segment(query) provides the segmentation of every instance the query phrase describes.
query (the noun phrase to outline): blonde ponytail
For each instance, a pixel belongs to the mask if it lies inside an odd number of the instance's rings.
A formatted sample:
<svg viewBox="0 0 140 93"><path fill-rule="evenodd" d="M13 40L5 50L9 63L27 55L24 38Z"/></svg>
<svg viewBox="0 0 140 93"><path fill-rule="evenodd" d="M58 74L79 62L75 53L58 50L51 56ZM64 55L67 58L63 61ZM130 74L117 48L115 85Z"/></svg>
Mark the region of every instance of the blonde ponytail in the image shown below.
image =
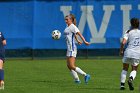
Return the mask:
<svg viewBox="0 0 140 93"><path fill-rule="evenodd" d="M74 18L73 24L76 26L76 18Z"/></svg>
<svg viewBox="0 0 140 93"><path fill-rule="evenodd" d="M70 14L70 16L74 25L76 25L76 19L74 15L72 14Z"/></svg>

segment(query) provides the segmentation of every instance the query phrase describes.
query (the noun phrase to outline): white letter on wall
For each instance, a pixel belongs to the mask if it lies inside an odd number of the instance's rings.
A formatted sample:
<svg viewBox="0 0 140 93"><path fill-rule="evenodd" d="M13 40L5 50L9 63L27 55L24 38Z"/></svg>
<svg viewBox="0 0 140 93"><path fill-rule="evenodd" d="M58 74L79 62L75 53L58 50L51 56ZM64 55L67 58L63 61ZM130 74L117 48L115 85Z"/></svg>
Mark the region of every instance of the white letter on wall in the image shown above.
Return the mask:
<svg viewBox="0 0 140 93"><path fill-rule="evenodd" d="M105 11L104 15L99 31L97 29L95 21L93 15L92 10L93 12L93 6L81 6L82 14L80 21L79 26L78 26L81 32L82 33L83 33L86 22L86 19L91 33L92 38L90 39L90 43L106 43L106 39L104 37L106 30L108 26L109 21L113 10L114 10L114 6L112 5L106 5L104 6L103 7L104 11Z"/></svg>
<svg viewBox="0 0 140 93"><path fill-rule="evenodd" d="M121 10L123 10L123 33L124 35L125 31L129 30L130 24L130 10L132 9L131 6L132 5L121 5Z"/></svg>
<svg viewBox="0 0 140 93"><path fill-rule="evenodd" d="M72 8L71 6L61 6L60 9L61 12L62 10L64 17L69 14L71 13L69 12L73 9Z"/></svg>

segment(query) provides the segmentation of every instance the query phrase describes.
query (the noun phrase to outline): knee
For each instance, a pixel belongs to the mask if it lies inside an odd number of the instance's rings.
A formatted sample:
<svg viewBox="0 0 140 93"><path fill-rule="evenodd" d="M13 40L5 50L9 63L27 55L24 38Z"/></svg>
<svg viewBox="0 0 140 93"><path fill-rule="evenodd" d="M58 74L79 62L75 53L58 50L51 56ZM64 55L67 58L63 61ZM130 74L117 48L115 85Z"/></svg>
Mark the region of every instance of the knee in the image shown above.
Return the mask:
<svg viewBox="0 0 140 93"><path fill-rule="evenodd" d="M128 71L129 65L130 64L123 64L123 70Z"/></svg>
<svg viewBox="0 0 140 93"><path fill-rule="evenodd" d="M68 64L67 66L70 71L71 69L69 65Z"/></svg>
<svg viewBox="0 0 140 93"><path fill-rule="evenodd" d="M0 62L0 69L3 69L3 62Z"/></svg>
<svg viewBox="0 0 140 93"><path fill-rule="evenodd" d="M77 68L75 66L71 66L71 69L74 70Z"/></svg>
<svg viewBox="0 0 140 93"><path fill-rule="evenodd" d="M132 71L135 70L133 71L137 71L138 66L132 66Z"/></svg>
<svg viewBox="0 0 140 93"><path fill-rule="evenodd" d="M75 70L76 67L71 65L67 65L67 67L71 70Z"/></svg>
<svg viewBox="0 0 140 93"><path fill-rule="evenodd" d="M123 68L123 70L128 71L128 68Z"/></svg>

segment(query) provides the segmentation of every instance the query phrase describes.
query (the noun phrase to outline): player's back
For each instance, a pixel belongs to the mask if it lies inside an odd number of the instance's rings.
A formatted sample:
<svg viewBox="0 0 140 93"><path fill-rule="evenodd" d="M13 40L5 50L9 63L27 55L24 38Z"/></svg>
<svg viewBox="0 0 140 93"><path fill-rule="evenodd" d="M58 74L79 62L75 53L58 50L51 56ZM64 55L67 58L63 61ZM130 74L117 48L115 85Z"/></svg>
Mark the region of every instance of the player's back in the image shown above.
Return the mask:
<svg viewBox="0 0 140 93"><path fill-rule="evenodd" d="M125 56L128 57L135 58L139 59L140 57L140 30L138 29L133 29L132 31L131 29L128 33L127 31L128 37L128 45L125 52Z"/></svg>

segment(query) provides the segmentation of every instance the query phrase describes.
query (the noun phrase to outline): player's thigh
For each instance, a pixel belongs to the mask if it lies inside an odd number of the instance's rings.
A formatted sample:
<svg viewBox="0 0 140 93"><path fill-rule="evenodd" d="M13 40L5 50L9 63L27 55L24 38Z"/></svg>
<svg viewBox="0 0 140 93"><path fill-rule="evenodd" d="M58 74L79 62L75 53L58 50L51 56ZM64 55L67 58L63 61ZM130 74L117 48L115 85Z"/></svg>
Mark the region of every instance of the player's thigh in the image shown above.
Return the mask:
<svg viewBox="0 0 140 93"><path fill-rule="evenodd" d="M128 71L129 65L128 63L123 63L123 70Z"/></svg>
<svg viewBox="0 0 140 93"><path fill-rule="evenodd" d="M135 66L131 65L132 69L133 72L133 70L137 71L139 65Z"/></svg>
<svg viewBox="0 0 140 93"><path fill-rule="evenodd" d="M0 69L3 69L3 60L0 59Z"/></svg>
<svg viewBox="0 0 140 93"><path fill-rule="evenodd" d="M75 66L75 57L67 57L67 65L74 66Z"/></svg>
<svg viewBox="0 0 140 93"><path fill-rule="evenodd" d="M123 65L123 70L124 70L128 71L129 65L131 62L130 58L125 57L122 59Z"/></svg>

